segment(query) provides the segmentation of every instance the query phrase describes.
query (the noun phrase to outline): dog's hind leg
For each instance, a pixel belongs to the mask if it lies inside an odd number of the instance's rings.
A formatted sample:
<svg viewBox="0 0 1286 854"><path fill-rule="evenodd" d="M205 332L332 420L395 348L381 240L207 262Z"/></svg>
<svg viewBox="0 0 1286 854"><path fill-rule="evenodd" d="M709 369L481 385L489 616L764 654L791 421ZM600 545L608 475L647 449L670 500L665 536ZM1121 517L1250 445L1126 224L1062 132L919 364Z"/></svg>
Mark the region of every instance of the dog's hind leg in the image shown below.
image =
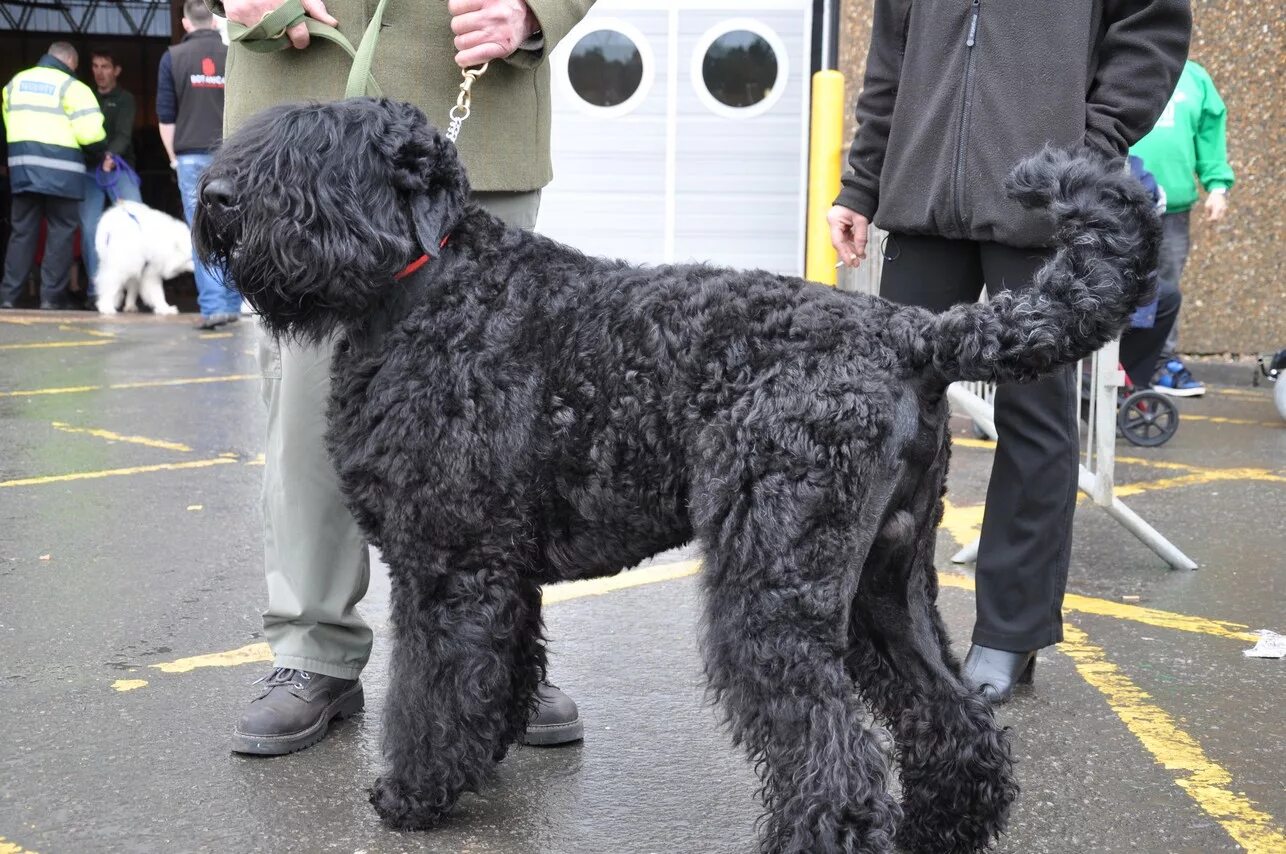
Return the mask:
<svg viewBox="0 0 1286 854"><path fill-rule="evenodd" d="M1011 804L1016 795L1007 733L996 726L989 702L963 684L936 606L937 580L932 563L946 450L942 448L940 462L923 475L907 476L863 569L850 621L848 662L850 674L878 716L893 730L901 765L903 819L898 831L898 844L908 851L927 854L960 854L981 851L1004 830Z"/></svg>
<svg viewBox="0 0 1286 854"><path fill-rule="evenodd" d="M544 665L539 626L539 588L520 576L518 567L506 561L500 548L486 552L422 558L412 568L390 559L392 571L394 644L384 722L384 754L389 767L372 789L371 802L388 825L403 830L429 829L443 819L463 792L476 791L486 781L504 750L518 736L516 725L527 718L515 705L527 710Z"/></svg>
<svg viewBox="0 0 1286 854"><path fill-rule="evenodd" d="M126 281L124 285L124 300L122 311L129 313L138 312L137 298L139 291L139 276L131 276Z"/></svg>
<svg viewBox="0 0 1286 854"><path fill-rule="evenodd" d="M161 315L177 314L177 308L168 304L165 297L162 276L149 271L144 273L141 285L140 294L143 302L151 308L155 314Z"/></svg>
<svg viewBox="0 0 1286 854"><path fill-rule="evenodd" d="M864 547L859 512L838 497L813 488L810 476L768 475L741 489L726 490L728 506L702 534L706 549L706 670L713 693L723 704L735 741L746 748L761 777L765 808L764 849L775 854L863 854L891 851L900 808L887 791L888 761L876 738L863 724L863 710L844 665L847 621Z"/></svg>
<svg viewBox="0 0 1286 854"><path fill-rule="evenodd" d="M100 265L95 281L96 299L95 307L100 314L107 315L117 314L123 283L121 274L109 264L105 263Z"/></svg>

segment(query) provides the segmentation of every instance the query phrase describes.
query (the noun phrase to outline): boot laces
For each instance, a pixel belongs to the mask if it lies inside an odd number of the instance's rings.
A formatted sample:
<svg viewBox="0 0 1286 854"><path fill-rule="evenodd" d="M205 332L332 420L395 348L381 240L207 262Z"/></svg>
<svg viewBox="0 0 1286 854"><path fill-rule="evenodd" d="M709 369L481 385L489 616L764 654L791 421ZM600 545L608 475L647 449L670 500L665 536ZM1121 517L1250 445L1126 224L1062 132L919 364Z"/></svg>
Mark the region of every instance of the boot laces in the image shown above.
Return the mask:
<svg viewBox="0 0 1286 854"><path fill-rule="evenodd" d="M306 686L300 682L306 683L311 680L312 674L308 672L291 668L274 668L270 674L257 680L253 684L263 684L269 688L285 685L290 685L297 689L302 689Z"/></svg>

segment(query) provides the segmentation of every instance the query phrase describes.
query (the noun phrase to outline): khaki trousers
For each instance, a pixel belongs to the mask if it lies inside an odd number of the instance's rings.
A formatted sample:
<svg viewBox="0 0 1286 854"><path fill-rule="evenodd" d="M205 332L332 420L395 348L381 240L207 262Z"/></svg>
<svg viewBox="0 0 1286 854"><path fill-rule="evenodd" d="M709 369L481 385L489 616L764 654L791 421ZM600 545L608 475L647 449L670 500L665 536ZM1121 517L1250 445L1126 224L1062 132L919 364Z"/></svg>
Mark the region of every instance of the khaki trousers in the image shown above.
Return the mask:
<svg viewBox="0 0 1286 854"><path fill-rule="evenodd" d="M263 617L264 635L273 652L275 667L299 669L345 679L357 678L369 658L374 634L357 610L369 582L369 551L360 531L342 499L336 475L324 445L325 415L330 383L331 346L308 347L287 343L282 345L261 334L259 352L268 417L263 494L265 570L269 601ZM477 193L474 200L513 227L534 229L540 198L539 191L515 193Z"/></svg>

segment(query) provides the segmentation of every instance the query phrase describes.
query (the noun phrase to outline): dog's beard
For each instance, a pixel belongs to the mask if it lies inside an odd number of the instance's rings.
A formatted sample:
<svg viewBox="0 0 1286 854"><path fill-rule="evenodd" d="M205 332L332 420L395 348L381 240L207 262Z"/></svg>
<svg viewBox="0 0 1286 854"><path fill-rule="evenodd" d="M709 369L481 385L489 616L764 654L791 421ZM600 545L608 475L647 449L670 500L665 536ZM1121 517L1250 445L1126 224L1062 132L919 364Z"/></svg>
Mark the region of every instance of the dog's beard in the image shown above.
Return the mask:
<svg viewBox="0 0 1286 854"><path fill-rule="evenodd" d="M376 238L368 234L355 234L351 230L315 229L309 232L303 226L276 219L268 228L246 229L243 223L226 226L206 242L210 260L227 270L229 284L245 298L274 336L313 344L330 339L341 327L367 317L393 283L393 274L403 266L415 247L409 238ZM372 246L383 251L372 257Z"/></svg>

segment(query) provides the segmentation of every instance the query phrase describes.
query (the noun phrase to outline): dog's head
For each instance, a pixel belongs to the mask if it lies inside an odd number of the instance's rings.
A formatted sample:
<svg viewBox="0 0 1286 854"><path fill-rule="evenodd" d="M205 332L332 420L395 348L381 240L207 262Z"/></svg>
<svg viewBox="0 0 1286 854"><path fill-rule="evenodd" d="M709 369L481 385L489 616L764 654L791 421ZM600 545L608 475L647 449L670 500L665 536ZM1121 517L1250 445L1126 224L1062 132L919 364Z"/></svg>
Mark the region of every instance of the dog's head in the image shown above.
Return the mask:
<svg viewBox="0 0 1286 854"><path fill-rule="evenodd" d="M170 279L185 273L194 273L192 233L185 222L164 215L160 222L161 228L151 237L161 245L154 256L163 279Z"/></svg>
<svg viewBox="0 0 1286 854"><path fill-rule="evenodd" d="M308 340L323 340L337 327L367 315L395 285L393 276L421 254L437 256L443 239L463 215L470 191L453 145L439 136L417 108L402 102L361 98L334 103L297 105L263 111L223 143L201 180L194 229L196 247L204 261L225 267L233 284L259 313L272 333Z"/></svg>

